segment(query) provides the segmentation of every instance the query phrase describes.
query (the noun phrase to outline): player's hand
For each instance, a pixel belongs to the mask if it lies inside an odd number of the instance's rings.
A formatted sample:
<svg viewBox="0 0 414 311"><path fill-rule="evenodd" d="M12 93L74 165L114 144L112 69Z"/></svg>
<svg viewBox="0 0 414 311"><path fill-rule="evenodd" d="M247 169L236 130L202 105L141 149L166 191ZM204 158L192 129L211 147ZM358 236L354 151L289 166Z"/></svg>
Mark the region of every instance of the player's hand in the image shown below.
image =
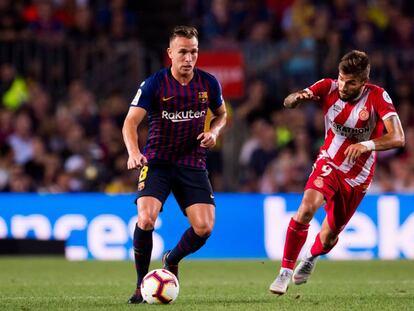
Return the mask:
<svg viewBox="0 0 414 311"><path fill-rule="evenodd" d="M291 109L295 108L300 104L304 102L313 100L316 101L320 99L320 97L319 96L315 96L311 91L306 90L302 90L291 94L287 97L285 98L284 103L283 102L284 107Z"/></svg>
<svg viewBox="0 0 414 311"><path fill-rule="evenodd" d="M147 160L145 156L141 153L137 153L139 154L134 154L129 156L127 163L127 167L129 170L134 169L138 169L142 167L147 164Z"/></svg>
<svg viewBox="0 0 414 311"><path fill-rule="evenodd" d="M344 154L346 157L345 161L346 160L349 164L351 164L355 163L358 158L364 153L368 152L368 148L365 146L359 143L355 144L353 144L347 147L344 153Z"/></svg>
<svg viewBox="0 0 414 311"><path fill-rule="evenodd" d="M297 93L295 97L295 101L299 103L302 102L307 101L314 100L316 101L320 99L320 97L319 96L315 96L312 92L309 92L305 90L304 90L297 92Z"/></svg>
<svg viewBox="0 0 414 311"><path fill-rule="evenodd" d="M206 148L211 148L215 146L216 145L217 135L216 133L209 131L201 133L197 136L197 140L201 140L200 142L200 146Z"/></svg>

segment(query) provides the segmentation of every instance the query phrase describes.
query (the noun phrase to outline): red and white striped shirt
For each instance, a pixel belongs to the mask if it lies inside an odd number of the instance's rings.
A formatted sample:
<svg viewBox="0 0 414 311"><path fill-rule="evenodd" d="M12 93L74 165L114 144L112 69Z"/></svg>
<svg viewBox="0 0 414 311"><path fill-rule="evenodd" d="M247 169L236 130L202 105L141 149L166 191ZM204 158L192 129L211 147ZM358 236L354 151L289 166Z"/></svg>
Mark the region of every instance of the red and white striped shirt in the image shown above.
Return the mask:
<svg viewBox="0 0 414 311"><path fill-rule="evenodd" d="M383 120L393 115L397 115L396 111L391 99L386 91L381 87L371 84L366 84L362 93L354 102L344 102L339 97L338 84L337 80L327 79L322 79L306 89L321 98L322 107L324 112L325 128L325 139L324 143L320 149L320 156L328 157L331 164L344 174L345 181L350 185L364 191L368 188L373 176L376 157L375 151L363 153L355 163L348 163L345 159L344 152L349 145L383 136L384 126Z"/></svg>

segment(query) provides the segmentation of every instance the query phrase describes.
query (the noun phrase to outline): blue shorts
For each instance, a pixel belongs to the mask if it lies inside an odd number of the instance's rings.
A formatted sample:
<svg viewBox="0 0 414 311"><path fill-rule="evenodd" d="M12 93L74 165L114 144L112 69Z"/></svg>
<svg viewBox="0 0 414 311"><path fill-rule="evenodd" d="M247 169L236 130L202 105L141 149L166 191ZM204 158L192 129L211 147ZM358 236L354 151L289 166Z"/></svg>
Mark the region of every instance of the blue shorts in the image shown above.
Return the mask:
<svg viewBox="0 0 414 311"><path fill-rule="evenodd" d="M208 174L207 170L178 166L168 162L158 161L149 161L148 165L141 168L138 181L137 194L137 199L146 196L156 197L163 205L171 191L185 216L186 214L185 209L190 206L197 203L205 203L215 205L214 196L211 184L208 178Z"/></svg>

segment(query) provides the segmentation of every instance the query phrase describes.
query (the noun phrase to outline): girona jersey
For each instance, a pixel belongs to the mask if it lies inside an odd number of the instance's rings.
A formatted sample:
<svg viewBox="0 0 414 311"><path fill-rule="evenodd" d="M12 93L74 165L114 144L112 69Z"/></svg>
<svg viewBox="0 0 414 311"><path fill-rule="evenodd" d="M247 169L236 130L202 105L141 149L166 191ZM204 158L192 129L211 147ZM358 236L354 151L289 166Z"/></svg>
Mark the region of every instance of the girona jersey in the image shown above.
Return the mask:
<svg viewBox="0 0 414 311"><path fill-rule="evenodd" d="M321 148L320 156L327 157L331 160L328 162L344 174L344 178L347 183L364 191L368 188L373 176L376 157L375 151L363 153L355 163L348 163L345 159L344 152L349 145L383 136L384 126L383 120L389 117L397 114L391 99L385 90L373 84L367 84L359 98L352 102L344 102L339 97L338 84L337 80L326 79L322 79L308 88L313 94L320 97L324 114L325 128L325 141Z"/></svg>
<svg viewBox="0 0 414 311"><path fill-rule="evenodd" d="M203 169L206 164L206 149L200 146L197 136L203 132L209 107L213 112L221 106L223 102L221 87L215 77L208 73L199 69L194 69L194 76L188 84L183 86L172 76L170 68L166 68L157 72L144 81L140 86L135 97L131 103L131 107L141 107L147 111L149 124L148 138L143 152L148 160L155 159L167 161L178 165Z"/></svg>

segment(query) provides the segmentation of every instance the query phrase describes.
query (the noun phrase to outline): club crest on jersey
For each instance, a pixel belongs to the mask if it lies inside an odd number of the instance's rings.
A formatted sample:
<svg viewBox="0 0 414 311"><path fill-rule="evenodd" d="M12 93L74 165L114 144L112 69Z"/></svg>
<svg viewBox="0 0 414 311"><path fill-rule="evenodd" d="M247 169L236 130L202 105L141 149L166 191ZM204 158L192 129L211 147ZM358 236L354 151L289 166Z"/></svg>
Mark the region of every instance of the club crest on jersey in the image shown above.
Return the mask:
<svg viewBox="0 0 414 311"><path fill-rule="evenodd" d="M322 177L318 176L314 181L314 185L319 188L322 188L324 186L324 182Z"/></svg>
<svg viewBox="0 0 414 311"><path fill-rule="evenodd" d="M136 190L141 191L145 188L145 182L140 182L138 185L138 189Z"/></svg>
<svg viewBox="0 0 414 311"><path fill-rule="evenodd" d="M202 92L198 92L198 101L201 103L206 103L208 99L208 92L204 91Z"/></svg>
<svg viewBox="0 0 414 311"><path fill-rule="evenodd" d="M365 107L362 109L361 109L358 115L359 119L363 121L366 121L369 117L369 113Z"/></svg>

